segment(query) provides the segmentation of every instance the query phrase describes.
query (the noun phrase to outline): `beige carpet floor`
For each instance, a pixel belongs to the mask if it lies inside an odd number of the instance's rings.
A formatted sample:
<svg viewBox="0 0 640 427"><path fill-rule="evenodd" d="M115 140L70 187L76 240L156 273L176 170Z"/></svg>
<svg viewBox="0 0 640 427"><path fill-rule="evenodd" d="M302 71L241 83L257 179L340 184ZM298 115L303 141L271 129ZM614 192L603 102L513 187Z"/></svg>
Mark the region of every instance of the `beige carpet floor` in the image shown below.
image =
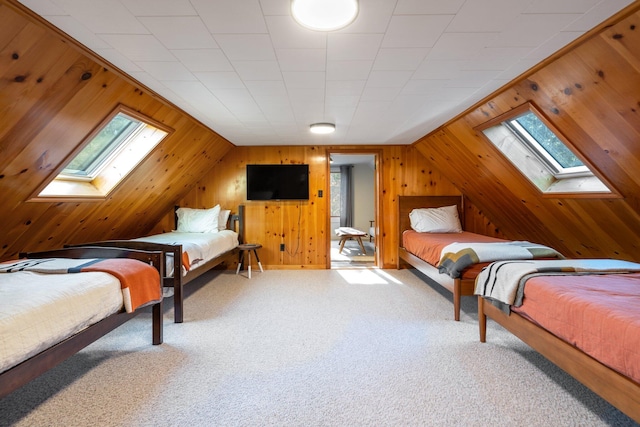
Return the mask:
<svg viewBox="0 0 640 427"><path fill-rule="evenodd" d="M251 279L228 272L211 272L187 286L185 324L172 324L172 310L165 312L165 343L159 347L150 345L150 315L145 312L18 391L0 400L0 425L37 426L493 426L632 426L633 422L495 324L490 324L487 344L478 343L475 299L464 298L461 322L453 322L451 296L429 286L409 270L346 269L342 270L269 271L255 273Z"/></svg>

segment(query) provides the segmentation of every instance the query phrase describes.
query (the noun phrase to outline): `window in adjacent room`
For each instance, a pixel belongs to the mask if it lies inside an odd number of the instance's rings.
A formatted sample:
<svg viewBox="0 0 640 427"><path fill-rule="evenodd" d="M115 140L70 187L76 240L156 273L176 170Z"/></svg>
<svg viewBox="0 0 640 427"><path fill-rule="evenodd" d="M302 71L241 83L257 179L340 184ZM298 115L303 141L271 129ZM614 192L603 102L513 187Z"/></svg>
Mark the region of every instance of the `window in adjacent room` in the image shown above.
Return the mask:
<svg viewBox="0 0 640 427"><path fill-rule="evenodd" d="M104 199L172 130L124 106L119 106L86 138L55 178L32 200L87 199Z"/></svg>
<svg viewBox="0 0 640 427"><path fill-rule="evenodd" d="M566 138L531 104L525 104L476 128L492 143L542 192L556 197L560 194L567 196L589 194L612 194L611 190L593 171L578 154Z"/></svg>
<svg viewBox="0 0 640 427"><path fill-rule="evenodd" d="M341 173L339 170L335 171L332 170L330 174L330 205L331 217L341 217Z"/></svg>

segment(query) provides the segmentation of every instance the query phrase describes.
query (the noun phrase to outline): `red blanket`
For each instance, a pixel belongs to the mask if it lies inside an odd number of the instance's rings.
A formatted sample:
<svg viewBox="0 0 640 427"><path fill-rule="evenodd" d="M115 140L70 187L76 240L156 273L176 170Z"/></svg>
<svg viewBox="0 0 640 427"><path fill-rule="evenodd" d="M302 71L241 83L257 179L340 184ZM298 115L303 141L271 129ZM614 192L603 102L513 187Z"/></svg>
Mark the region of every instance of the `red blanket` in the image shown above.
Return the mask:
<svg viewBox="0 0 640 427"><path fill-rule="evenodd" d="M628 274L551 276L537 276L526 281L523 303L521 307L513 309L569 343L579 348L602 363L640 383L640 273Z"/></svg>
<svg viewBox="0 0 640 427"><path fill-rule="evenodd" d="M404 248L408 251L434 266L438 267L441 255L442 249L453 242L505 242L505 240L477 234L469 232L455 233L422 233L411 230L406 230L403 235ZM463 279L474 279L488 263L480 263L464 269L460 277Z"/></svg>
<svg viewBox="0 0 640 427"><path fill-rule="evenodd" d="M508 242L505 240L468 232L454 233L420 233L413 230L406 230L402 236L404 248L411 253L417 256L423 260L436 267L439 265L443 248L454 242L465 243L479 243Z"/></svg>

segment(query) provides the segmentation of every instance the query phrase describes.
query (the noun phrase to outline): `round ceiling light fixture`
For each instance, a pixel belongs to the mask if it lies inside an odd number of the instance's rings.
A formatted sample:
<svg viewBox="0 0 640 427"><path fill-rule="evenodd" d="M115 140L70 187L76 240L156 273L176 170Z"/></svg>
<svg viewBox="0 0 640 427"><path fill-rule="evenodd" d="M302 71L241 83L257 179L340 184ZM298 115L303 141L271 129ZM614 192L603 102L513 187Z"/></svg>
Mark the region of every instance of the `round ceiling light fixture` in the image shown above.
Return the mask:
<svg viewBox="0 0 640 427"><path fill-rule="evenodd" d="M319 134L329 134L334 132L335 130L335 124L329 123L316 123L310 125L310 130L312 133Z"/></svg>
<svg viewBox="0 0 640 427"><path fill-rule="evenodd" d="M331 31L340 29L352 23L358 14L358 0L291 0L291 11L294 18L300 25L313 30L322 31Z"/></svg>

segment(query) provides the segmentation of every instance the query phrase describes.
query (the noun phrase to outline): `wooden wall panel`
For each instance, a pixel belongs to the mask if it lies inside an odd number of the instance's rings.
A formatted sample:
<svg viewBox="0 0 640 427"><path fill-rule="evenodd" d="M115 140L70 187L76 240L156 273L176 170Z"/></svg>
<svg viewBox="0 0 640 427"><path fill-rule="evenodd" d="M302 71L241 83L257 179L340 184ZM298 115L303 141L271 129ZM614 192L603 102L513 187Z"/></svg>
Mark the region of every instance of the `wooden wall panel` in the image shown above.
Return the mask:
<svg viewBox="0 0 640 427"><path fill-rule="evenodd" d="M115 238L130 238L146 235L174 204L190 191L197 181L234 146L180 110L136 84L129 78L99 62L90 54L59 33L8 2L0 1L0 193L4 199L0 209L2 228L0 235L0 260L15 258L19 252L52 249L66 244ZM175 131L159 145L132 174L103 201L42 203L26 201L39 186L50 177L89 132L120 103L171 127Z"/></svg>
<svg viewBox="0 0 640 427"><path fill-rule="evenodd" d="M451 167L440 169L508 238L533 240L553 246L568 256L583 257L612 257L640 262L640 173L640 90L640 3L636 4L596 32L577 43L573 48L547 61L534 71L488 98L457 118L416 142L415 147L436 165L447 164ZM532 101L619 192L620 198L546 198L522 176L501 153L474 131L474 127L527 102Z"/></svg>
<svg viewBox="0 0 640 427"><path fill-rule="evenodd" d="M378 153L380 169L380 181L377 189L380 199L378 216L379 220L379 236L380 264L387 268L395 268L398 254L397 211L397 199L399 195L447 195L460 193L437 169L412 146L364 146L344 147L293 146L289 147L235 147L218 164L202 177L195 188L181 201L181 205L199 208L211 207L218 203L235 211L240 203L246 205L246 240L263 244L260 255L263 265L269 268L326 268L330 240L328 197L317 198L318 189L328 195L328 152L339 152ZM306 163L310 165L310 200L306 202L259 202L246 200L245 165L251 163ZM478 209L469 203L469 223L471 227L478 226L478 231L500 236L499 232ZM168 213L153 231L164 231L173 226L172 214ZM280 243L285 243L286 252L280 252ZM302 220L298 227L298 215Z"/></svg>
<svg viewBox="0 0 640 427"><path fill-rule="evenodd" d="M326 167L324 152L317 147L287 146L283 147L236 147L225 156L218 164L202 177L194 189L181 201L180 205L200 208L211 207L217 204L236 212L239 204L245 204L245 241L263 244L260 254L262 264L274 268L324 268L326 264L326 250L324 241L327 231L326 217L327 213L325 199L317 197L317 190L326 190ZM309 164L310 174L310 199L306 201L270 201L266 202L246 200L246 165L253 163ZM285 252L280 251L280 244L285 244ZM160 225L166 224L170 221L166 218Z"/></svg>
<svg viewBox="0 0 640 427"><path fill-rule="evenodd" d="M598 31L558 55L411 146L301 147L236 147L178 109L159 98L36 19L31 18L11 2L0 0L0 187L3 197L0 215L3 225L0 241L0 260L15 257L19 251L48 249L71 243L112 238L129 238L174 228L172 206L177 203L195 207L247 205L247 239L264 242L265 264L273 268L324 268L327 263L328 237L327 198L317 198L317 190L327 191L328 150L372 150L379 154L380 174L378 185L381 265L395 267L397 257L396 202L398 194L464 194L467 200L467 228L482 233L549 244L570 256L608 256L639 261L640 211L640 35L639 2ZM102 202L25 203L35 189L55 171L74 148L119 102L176 129L145 161L131 177ZM499 152L478 136L472 128L528 101L534 102L613 185L621 197L614 199L543 198ZM306 162L312 166L312 197L307 203L281 202L274 204L245 202L244 168L247 163ZM291 256L297 245L300 231L300 252ZM282 242L291 253L277 250Z"/></svg>

